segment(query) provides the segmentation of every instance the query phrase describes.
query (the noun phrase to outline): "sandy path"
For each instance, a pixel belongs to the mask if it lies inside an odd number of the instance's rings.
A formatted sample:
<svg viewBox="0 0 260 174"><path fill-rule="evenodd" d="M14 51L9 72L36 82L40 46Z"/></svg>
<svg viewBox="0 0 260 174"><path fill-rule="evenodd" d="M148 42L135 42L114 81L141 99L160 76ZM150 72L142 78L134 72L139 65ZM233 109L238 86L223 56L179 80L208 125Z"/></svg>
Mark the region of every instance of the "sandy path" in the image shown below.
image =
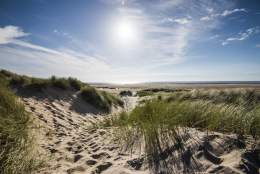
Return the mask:
<svg viewBox="0 0 260 174"><path fill-rule="evenodd" d="M135 108L138 104L139 97L135 96L129 96L125 97L122 97L122 99L124 102L125 103L124 106L125 111L129 111Z"/></svg>
<svg viewBox="0 0 260 174"><path fill-rule="evenodd" d="M88 128L90 125L98 120L98 117L103 117L103 116L91 114L82 115L70 110L70 105L68 102L60 100L55 101L45 100L40 100L32 98L22 98L28 111L32 112L41 126L38 144L39 144L47 162L47 166L36 173L53 173L57 174L62 173L72 174L73 173L111 173L115 174L120 173L133 173L133 169L128 165L127 161L139 157L136 155L124 154L120 151L119 146L111 139L112 135L112 131L108 129L99 129L97 130ZM148 173L140 171L137 173Z"/></svg>

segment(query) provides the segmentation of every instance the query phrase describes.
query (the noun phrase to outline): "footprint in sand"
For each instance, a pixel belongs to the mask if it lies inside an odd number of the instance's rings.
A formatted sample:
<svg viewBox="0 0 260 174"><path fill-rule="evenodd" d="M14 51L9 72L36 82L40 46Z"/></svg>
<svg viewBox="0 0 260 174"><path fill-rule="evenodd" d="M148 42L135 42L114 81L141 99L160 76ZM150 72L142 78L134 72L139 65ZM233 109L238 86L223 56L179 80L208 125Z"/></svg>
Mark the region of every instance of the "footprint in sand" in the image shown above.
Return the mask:
<svg viewBox="0 0 260 174"><path fill-rule="evenodd" d="M106 158L111 158L111 156L109 154L105 152L101 152L101 153L91 155L91 157L95 159Z"/></svg>
<svg viewBox="0 0 260 174"><path fill-rule="evenodd" d="M95 148L91 151L95 153L96 152L101 149L99 148L101 147L96 147L98 148Z"/></svg>
<svg viewBox="0 0 260 174"><path fill-rule="evenodd" d="M111 164L113 163L108 162L104 162L104 163L97 166L95 172L98 174L104 171L105 170L106 170L113 165Z"/></svg>
<svg viewBox="0 0 260 174"><path fill-rule="evenodd" d="M79 154L78 154L74 156L74 162L76 162L80 160L83 156Z"/></svg>
<svg viewBox="0 0 260 174"><path fill-rule="evenodd" d="M96 148L98 146L94 141L92 144L91 142L88 146L91 148Z"/></svg>
<svg viewBox="0 0 260 174"><path fill-rule="evenodd" d="M133 168L133 169L138 170L142 167L144 160L143 158L134 158L136 159L129 160L128 159L127 164Z"/></svg>
<svg viewBox="0 0 260 174"><path fill-rule="evenodd" d="M67 145L72 146L76 143L74 142L69 141L68 143L67 141Z"/></svg>
<svg viewBox="0 0 260 174"><path fill-rule="evenodd" d="M76 172L84 172L86 169L85 168L81 166L76 166L78 167L71 168L67 170L67 174L72 174Z"/></svg>
<svg viewBox="0 0 260 174"><path fill-rule="evenodd" d="M87 165L92 166L96 164L98 162L94 160L87 160L86 163Z"/></svg>

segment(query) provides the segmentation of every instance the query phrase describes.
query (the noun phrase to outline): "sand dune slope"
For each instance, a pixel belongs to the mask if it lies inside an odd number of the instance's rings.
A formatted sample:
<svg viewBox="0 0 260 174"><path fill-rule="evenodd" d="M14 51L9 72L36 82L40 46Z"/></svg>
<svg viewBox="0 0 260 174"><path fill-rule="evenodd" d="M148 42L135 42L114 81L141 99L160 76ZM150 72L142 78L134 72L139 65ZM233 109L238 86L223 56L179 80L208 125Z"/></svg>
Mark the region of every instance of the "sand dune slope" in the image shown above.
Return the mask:
<svg viewBox="0 0 260 174"><path fill-rule="evenodd" d="M83 114L71 109L73 97L60 98L56 99L49 95L45 98L33 97L22 97L28 111L30 111L35 118L35 122L39 124L39 134L37 137L40 150L47 162L46 166L36 173L66 173L70 174L75 173L130 173L134 171L127 165L127 161L138 156L126 154L122 154L118 144L116 144L111 137L112 131L108 129L105 130L101 129L91 129L91 125L104 117L104 115L99 115L92 112L92 110Z"/></svg>
<svg viewBox="0 0 260 174"><path fill-rule="evenodd" d="M22 97L28 111L30 111L35 119L35 122L39 125L37 138L41 154L43 154L46 160L46 166L36 172L42 174L59 174L63 173L68 174L80 173L91 174L97 173L112 174L130 174L134 173L141 174L147 174L152 172L148 168L148 162L143 158L143 154L137 150L131 153L122 150L122 144L115 140L112 129L95 129L90 126L106 116L104 115L99 115L91 109L80 112L72 107L75 103L75 94L71 94L65 97L51 97L54 95L45 95L49 97L31 97L33 96ZM190 136L186 138L185 142L187 149L184 149L182 153L175 153L173 148L166 148L161 158L169 165L162 165L157 173L165 173L166 169L171 168L172 173L259 173L259 156L260 152L252 152L247 150L251 143L244 144L235 143L236 139L233 135L227 135L212 133L208 136L203 132L191 129L189 131ZM126 105L133 107L137 102L137 98L125 98ZM207 144L204 143L207 136Z"/></svg>

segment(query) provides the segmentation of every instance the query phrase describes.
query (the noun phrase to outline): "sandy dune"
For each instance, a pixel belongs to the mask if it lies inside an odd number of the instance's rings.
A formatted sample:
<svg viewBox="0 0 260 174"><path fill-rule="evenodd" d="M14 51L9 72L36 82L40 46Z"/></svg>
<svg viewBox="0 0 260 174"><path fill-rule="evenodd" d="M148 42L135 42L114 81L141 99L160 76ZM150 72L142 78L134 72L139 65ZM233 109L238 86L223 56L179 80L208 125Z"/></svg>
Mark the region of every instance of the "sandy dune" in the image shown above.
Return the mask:
<svg viewBox="0 0 260 174"><path fill-rule="evenodd" d="M40 96L23 95L22 98L26 106L27 110L31 112L36 121L40 126L37 137L41 152L44 156L47 164L44 168L36 172L41 174L64 173L71 174L81 173L92 174L96 173L113 174L128 174L137 173L141 174L152 173L148 168L149 164L143 157L143 154L136 148L132 153L122 150L122 144L114 139L113 130L109 129L95 129L91 128L92 123L95 123L106 116L98 114L96 110L90 106L83 107L82 101L78 98L76 93L71 93L61 94L56 91L46 91ZM238 141L234 135L227 135L212 133L207 136L205 132L189 129L185 139L186 149L183 149L182 153L178 153L174 151L174 146L166 148L160 156L161 160L158 164L159 169L157 173L164 173L168 172L177 173L259 173L259 162L253 154L259 155L259 152L253 152L246 150L251 147L250 139L242 142ZM127 110L132 109L137 103L137 97L123 97Z"/></svg>

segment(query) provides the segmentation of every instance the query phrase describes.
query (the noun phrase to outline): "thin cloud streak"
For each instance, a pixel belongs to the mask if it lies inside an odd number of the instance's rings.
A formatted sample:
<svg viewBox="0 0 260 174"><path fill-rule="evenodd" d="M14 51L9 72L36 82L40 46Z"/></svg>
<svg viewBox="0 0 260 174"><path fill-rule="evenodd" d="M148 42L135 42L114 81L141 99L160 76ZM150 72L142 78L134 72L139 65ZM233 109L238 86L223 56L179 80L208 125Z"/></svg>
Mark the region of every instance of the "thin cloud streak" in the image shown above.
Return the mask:
<svg viewBox="0 0 260 174"><path fill-rule="evenodd" d="M206 16L200 18L201 21L208 21L213 20L218 17L225 17L231 15L235 13L242 12L246 13L247 11L246 9L242 8L241 9L225 10L221 13L214 13L216 14L212 13L215 11L211 10L207 11L211 14Z"/></svg>
<svg viewBox="0 0 260 174"><path fill-rule="evenodd" d="M242 41L247 39L253 35L254 35L260 32L260 30L258 26L256 27L250 28L243 32L237 33L239 34L235 37L230 37L228 38L224 41L222 43L223 46L227 45L232 42L237 41Z"/></svg>
<svg viewBox="0 0 260 174"><path fill-rule="evenodd" d="M18 39L29 35L29 34L22 31L22 29L16 26L7 26L0 29L0 59L2 64L15 64L23 64L27 63L36 65L49 70L42 75L46 75L50 72L57 74L71 74L77 77L80 77L87 80L86 75L93 76L88 79L94 80L97 73L111 73L111 67L105 62L95 57L84 54L77 51L72 50L64 48L60 50L52 49L48 48L25 41ZM66 69L68 66L69 70ZM37 69L33 71L37 71Z"/></svg>

